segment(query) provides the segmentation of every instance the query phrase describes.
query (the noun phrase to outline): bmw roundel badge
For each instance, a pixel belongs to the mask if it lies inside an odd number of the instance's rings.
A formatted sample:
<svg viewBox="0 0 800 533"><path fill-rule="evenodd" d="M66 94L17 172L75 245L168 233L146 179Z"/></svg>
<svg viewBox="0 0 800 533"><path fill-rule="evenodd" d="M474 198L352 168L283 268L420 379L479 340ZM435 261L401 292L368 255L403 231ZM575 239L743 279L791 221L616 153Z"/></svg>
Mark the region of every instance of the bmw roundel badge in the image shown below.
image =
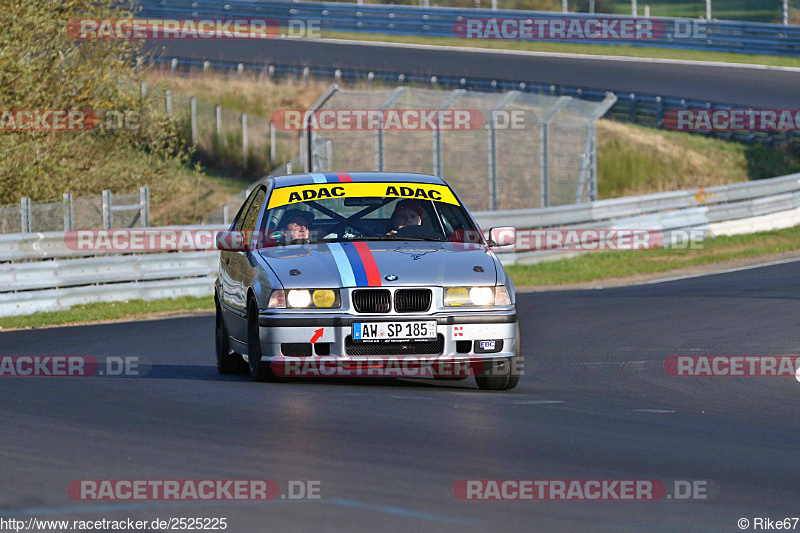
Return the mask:
<svg viewBox="0 0 800 533"><path fill-rule="evenodd" d="M387 275L386 274L385 279L388 281L396 281L398 278L398 276L391 274Z"/></svg>

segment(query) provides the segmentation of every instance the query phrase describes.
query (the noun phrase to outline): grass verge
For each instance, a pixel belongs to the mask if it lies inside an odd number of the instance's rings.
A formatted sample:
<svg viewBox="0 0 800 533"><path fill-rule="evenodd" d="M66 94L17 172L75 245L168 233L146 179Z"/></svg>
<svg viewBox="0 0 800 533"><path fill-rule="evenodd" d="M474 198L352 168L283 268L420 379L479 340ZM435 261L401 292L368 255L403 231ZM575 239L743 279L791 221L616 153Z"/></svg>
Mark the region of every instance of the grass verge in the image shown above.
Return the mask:
<svg viewBox="0 0 800 533"><path fill-rule="evenodd" d="M705 240L698 249L664 249L629 251L615 251L586 253L574 258L531 265L511 265L506 269L518 287L555 285L627 278L632 276L664 272L733 260L738 260L770 255L789 251L800 250L800 225L791 228L734 236L722 236Z"/></svg>
<svg viewBox="0 0 800 533"><path fill-rule="evenodd" d="M617 56L736 63L791 67L800 67L800 57L788 56L778 56L687 50L619 45L601 45L572 43L463 39L456 37L434 37L331 31L321 31L322 38L414 44L479 48L495 50L502 49L509 50Z"/></svg>
<svg viewBox="0 0 800 533"><path fill-rule="evenodd" d="M175 299L164 299L151 301L135 300L120 302L113 302L95 303L77 306L65 311L44 312L27 315L7 317L0 317L0 330L7 329L30 328L60 325L67 325L100 322L124 319L129 320L148 318L153 318L159 315L199 310L214 310L214 296L198 297L192 297L186 296Z"/></svg>

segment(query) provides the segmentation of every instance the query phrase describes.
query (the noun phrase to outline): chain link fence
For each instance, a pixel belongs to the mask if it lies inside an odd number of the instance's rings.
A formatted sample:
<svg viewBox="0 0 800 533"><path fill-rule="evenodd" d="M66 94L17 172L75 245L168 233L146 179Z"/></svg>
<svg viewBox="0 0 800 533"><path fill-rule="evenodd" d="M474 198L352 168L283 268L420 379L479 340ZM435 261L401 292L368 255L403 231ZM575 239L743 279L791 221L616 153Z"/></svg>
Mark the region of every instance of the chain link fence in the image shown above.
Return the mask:
<svg viewBox="0 0 800 533"><path fill-rule="evenodd" d="M460 89L451 91L402 87L392 90L358 91L343 90L334 85L313 105L314 117L321 117L320 111L375 110L381 118L376 128L322 128L313 118L308 120L301 149L305 171L381 171L416 172L441 176L452 185L470 209L476 211L517 209L572 204L596 199L597 184L595 123L615 103L616 97L609 93L602 102L514 91L503 93L485 93ZM468 113L471 118L469 128L383 128L383 120L389 120L392 110L445 110ZM307 149L307 139L310 135L312 150Z"/></svg>
<svg viewBox="0 0 800 533"><path fill-rule="evenodd" d="M116 193L106 190L99 196L90 196L73 198L71 194L66 194L60 199L33 201L26 197L22 198L19 204L4 205L0 206L0 234L63 231L78 229L98 229L150 227L150 199L149 188L143 186L138 192L124 193Z"/></svg>

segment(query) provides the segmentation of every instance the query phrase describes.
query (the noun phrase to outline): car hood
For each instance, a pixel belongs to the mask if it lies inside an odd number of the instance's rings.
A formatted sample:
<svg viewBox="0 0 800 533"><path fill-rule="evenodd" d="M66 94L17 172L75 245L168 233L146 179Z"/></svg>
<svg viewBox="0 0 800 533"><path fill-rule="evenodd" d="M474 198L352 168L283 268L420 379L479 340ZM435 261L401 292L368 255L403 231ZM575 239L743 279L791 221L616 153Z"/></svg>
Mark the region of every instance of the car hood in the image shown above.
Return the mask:
<svg viewBox="0 0 800 533"><path fill-rule="evenodd" d="M324 244L298 245L262 249L258 252L275 273L285 288L329 288L353 286L421 286L496 285L497 274L494 256L482 245L469 245L445 242L397 241L364 241ZM387 281L387 277L397 276L395 281Z"/></svg>

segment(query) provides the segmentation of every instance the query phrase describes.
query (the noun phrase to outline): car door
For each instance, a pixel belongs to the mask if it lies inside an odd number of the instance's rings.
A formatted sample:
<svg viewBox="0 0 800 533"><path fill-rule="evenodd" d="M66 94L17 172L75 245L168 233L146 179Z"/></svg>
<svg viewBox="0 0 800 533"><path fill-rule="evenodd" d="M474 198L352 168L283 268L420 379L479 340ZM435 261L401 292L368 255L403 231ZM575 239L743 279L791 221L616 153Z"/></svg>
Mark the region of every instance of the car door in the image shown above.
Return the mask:
<svg viewBox="0 0 800 533"><path fill-rule="evenodd" d="M230 307L232 308L233 314L237 315L236 323L230 331L231 336L246 343L247 329L246 325L247 288L250 284L246 281L252 278L252 267L249 262L251 251L242 251L240 252L230 252L228 267L231 273L232 282L231 299ZM260 186L252 193L246 210L240 220L236 230L243 232L249 243L253 243L256 239L255 230L258 217L266 197L266 190L264 186Z"/></svg>

